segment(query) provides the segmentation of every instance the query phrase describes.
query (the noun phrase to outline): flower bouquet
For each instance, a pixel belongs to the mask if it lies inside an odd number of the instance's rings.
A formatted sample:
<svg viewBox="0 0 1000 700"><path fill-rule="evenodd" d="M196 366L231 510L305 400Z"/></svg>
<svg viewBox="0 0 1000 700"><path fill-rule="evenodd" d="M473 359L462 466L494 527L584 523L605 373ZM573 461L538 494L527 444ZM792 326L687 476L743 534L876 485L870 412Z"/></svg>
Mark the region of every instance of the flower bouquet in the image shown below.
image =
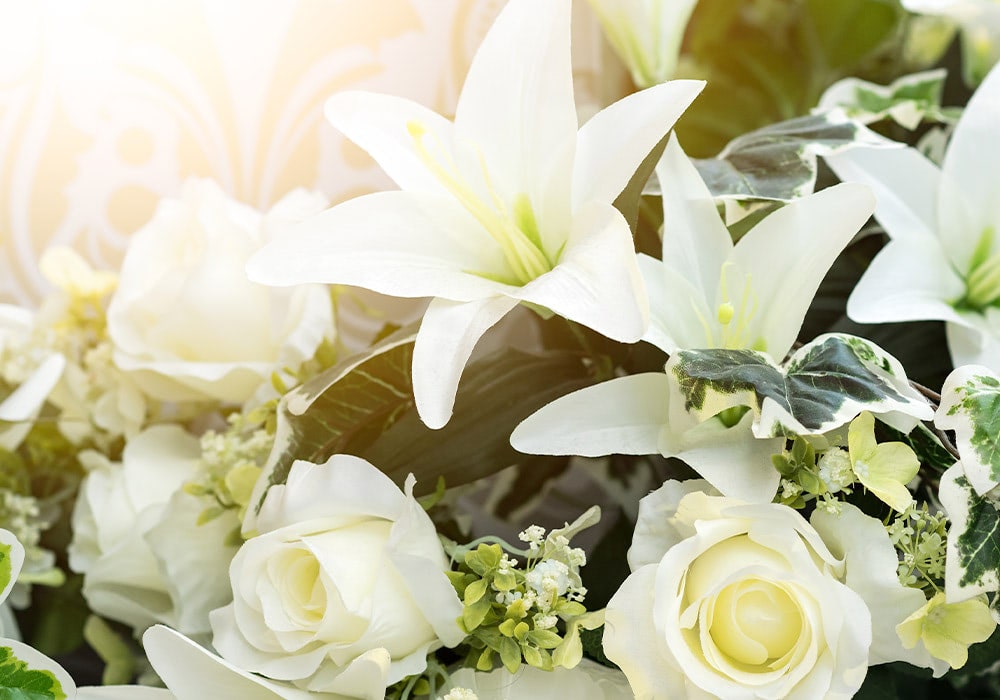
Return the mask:
<svg viewBox="0 0 1000 700"><path fill-rule="evenodd" d="M1000 79L996 5L986 0L787 0L588 3L631 76L630 93L583 120L574 101L569 0L508 0L474 56L452 119L395 95L341 90L325 103L327 120L376 160L399 189L360 196L331 207L320 193L296 189L264 213L233 199L211 180L191 179L132 235L119 271L96 269L69 248L52 248L40 265L53 290L37 310L0 306L0 697L28 699L491 700L503 698L980 698L1000 695L1000 242L998 238ZM953 91L962 107L941 106Z"/></svg>

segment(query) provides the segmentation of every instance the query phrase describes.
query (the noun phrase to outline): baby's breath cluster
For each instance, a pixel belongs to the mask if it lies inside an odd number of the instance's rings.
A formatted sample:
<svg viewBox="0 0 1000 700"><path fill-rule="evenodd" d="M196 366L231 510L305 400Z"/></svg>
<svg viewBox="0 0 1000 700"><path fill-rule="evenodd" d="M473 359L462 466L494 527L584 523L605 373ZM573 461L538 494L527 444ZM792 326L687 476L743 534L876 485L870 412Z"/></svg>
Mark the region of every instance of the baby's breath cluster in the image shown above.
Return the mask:
<svg viewBox="0 0 1000 700"><path fill-rule="evenodd" d="M772 456L772 462L781 475L778 502L801 510L809 501L815 501L817 507L832 510L837 508L837 494L850 495L855 478L848 452L842 448L834 447L819 453L809 441L802 437L796 437L792 443L791 448Z"/></svg>
<svg viewBox="0 0 1000 700"><path fill-rule="evenodd" d="M215 502L200 515L199 523L208 522L228 510L236 510L238 518L242 520L250 501L252 491L273 443L273 435L262 425L267 422L267 416L254 414L246 415L236 412L227 417L228 427L222 431L209 430L202 435L199 478L185 485L185 490L192 495L209 497Z"/></svg>
<svg viewBox="0 0 1000 700"><path fill-rule="evenodd" d="M946 556L947 518L943 513L930 514L926 503L919 508L912 506L902 513L895 516L887 526L890 539L899 553L900 561L897 570L897 574L901 583L909 587L922 589L930 596L943 589Z"/></svg>
<svg viewBox="0 0 1000 700"><path fill-rule="evenodd" d="M520 539L527 544L527 550L518 550L505 544L482 542L464 547L455 547L453 555L458 561L458 569L448 574L465 606L459 622L468 635L467 639L469 663L482 671L492 670L497 659L512 674L524 663L543 670L552 670L555 666L573 667L579 661L582 651L577 624L588 614L583 602L587 593L580 576L580 568L587 563L584 550L569 545L574 532L593 523L582 518L573 525L547 534L540 526L531 526L519 534Z"/></svg>

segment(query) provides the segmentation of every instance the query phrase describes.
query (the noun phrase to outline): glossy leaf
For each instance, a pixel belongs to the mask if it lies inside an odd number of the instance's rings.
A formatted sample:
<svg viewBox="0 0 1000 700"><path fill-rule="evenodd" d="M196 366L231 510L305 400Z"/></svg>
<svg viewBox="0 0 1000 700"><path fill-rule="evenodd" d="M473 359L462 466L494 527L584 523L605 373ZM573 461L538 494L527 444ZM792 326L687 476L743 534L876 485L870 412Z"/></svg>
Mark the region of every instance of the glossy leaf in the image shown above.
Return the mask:
<svg viewBox="0 0 1000 700"><path fill-rule="evenodd" d="M728 408L746 405L754 411L753 433L757 438L824 433L849 422L863 411L883 415L885 422L901 422L907 431L919 420L928 420L932 414L930 407L908 384L902 366L874 344L852 336L829 334L818 338L794 352L785 364L779 366L766 354L750 350L709 349L681 351L672 356L665 369L675 377L683 408L705 420Z"/></svg>

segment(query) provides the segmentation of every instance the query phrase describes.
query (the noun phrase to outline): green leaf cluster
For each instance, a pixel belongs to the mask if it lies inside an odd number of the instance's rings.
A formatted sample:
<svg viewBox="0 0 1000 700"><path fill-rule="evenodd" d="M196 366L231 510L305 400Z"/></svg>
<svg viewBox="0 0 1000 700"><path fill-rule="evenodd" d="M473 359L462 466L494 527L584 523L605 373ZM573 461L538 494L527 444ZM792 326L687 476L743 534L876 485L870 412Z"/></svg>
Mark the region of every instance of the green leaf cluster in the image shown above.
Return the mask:
<svg viewBox="0 0 1000 700"><path fill-rule="evenodd" d="M520 569L503 551L499 544L483 544L465 554L458 571L449 572L449 577L464 605L463 613L458 622L469 636L465 642L470 649L468 658L479 671L493 670L496 658L511 673L516 672L522 663L545 670L552 670L558 663L552 653L564 643L564 637L554 628L539 628L534 617L535 608L525 580L527 571ZM546 612L567 621L586 613L586 609L581 603L559 596Z"/></svg>

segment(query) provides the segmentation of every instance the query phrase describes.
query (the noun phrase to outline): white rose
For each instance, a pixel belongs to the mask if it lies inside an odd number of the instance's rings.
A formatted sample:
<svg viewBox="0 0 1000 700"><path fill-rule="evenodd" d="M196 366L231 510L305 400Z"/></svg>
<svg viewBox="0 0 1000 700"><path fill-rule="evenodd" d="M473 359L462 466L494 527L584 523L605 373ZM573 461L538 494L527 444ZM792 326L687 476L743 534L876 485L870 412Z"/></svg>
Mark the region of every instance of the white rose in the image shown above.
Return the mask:
<svg viewBox="0 0 1000 700"><path fill-rule="evenodd" d="M633 572L608 604L604 642L607 656L622 668L638 698L726 698L732 700L759 698L831 699L852 697L861 685L867 671L872 619L864 601L842 582L844 563L832 554L814 529L794 509L778 504L750 504L697 491L708 484L700 482L670 482L643 499L629 560Z"/></svg>
<svg viewBox="0 0 1000 700"><path fill-rule="evenodd" d="M312 356L323 338L332 335L332 312L327 288L313 285L274 289L250 282L243 269L247 260L292 218L318 208L313 200L300 192L291 193L292 200L279 202L268 216L227 197L215 183L201 179L186 182L180 198L161 201L151 221L133 235L122 265L118 286L108 307L108 332L115 347L114 362L131 375L145 393L159 400L176 401L211 399L239 403L246 401L277 370L295 366Z"/></svg>
<svg viewBox="0 0 1000 700"><path fill-rule="evenodd" d="M514 675L502 668L486 673L463 669L451 674L451 687L471 690L479 700L518 700L526 698L553 698L564 697L576 700L633 700L633 695L627 680L621 672L585 659L572 669L558 668L552 671L545 671L525 665Z"/></svg>
<svg viewBox="0 0 1000 700"><path fill-rule="evenodd" d="M83 592L91 609L110 619L119 620L140 632L158 621L168 624L190 635L206 635L209 631L208 612L230 601L231 592L225 572L237 547L224 544L228 535L240 526L236 516L230 511L204 524L196 523L207 502L184 492L180 487L194 475L201 448L198 440L175 425L151 427L126 443L122 463L112 463L95 452L81 453L81 460L91 469L81 485L73 516L74 537L68 551L71 569L84 574Z"/></svg>
<svg viewBox="0 0 1000 700"><path fill-rule="evenodd" d="M424 670L429 650L459 644L465 636L456 622L463 608L445 573L449 566L433 523L412 495L413 477L408 478L405 494L385 475L361 458L337 454L322 466L300 461L293 463L286 484L270 487L255 522L259 535L246 541L233 560L230 570L234 603L211 613L215 649L232 665L270 678L289 682L309 690L364 697L353 685L364 674L380 694L387 685ZM385 650L392 662L375 682L357 666L368 667L373 650Z"/></svg>

